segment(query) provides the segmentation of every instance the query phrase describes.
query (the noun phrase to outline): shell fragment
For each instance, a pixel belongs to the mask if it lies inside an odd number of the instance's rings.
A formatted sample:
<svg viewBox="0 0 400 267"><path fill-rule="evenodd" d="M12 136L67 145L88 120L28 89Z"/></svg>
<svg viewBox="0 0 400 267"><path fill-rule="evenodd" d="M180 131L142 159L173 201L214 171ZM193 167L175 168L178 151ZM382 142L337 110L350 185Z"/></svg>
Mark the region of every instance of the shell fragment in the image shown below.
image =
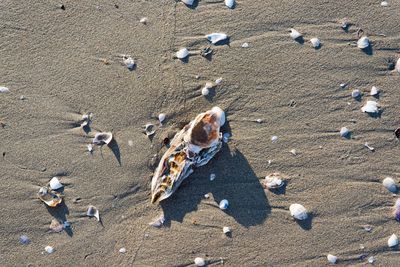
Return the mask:
<svg viewBox="0 0 400 267"><path fill-rule="evenodd" d="M97 208L91 205L88 208L86 215L89 217L95 217L99 222L100 220L99 212Z"/></svg>
<svg viewBox="0 0 400 267"><path fill-rule="evenodd" d="M55 207L59 205L62 201L62 196L61 194L46 187L41 187L38 193L38 196L40 200L44 202L47 206L51 207Z"/></svg>
<svg viewBox="0 0 400 267"><path fill-rule="evenodd" d="M308 217L307 211L304 206L303 206L300 204L294 203L296 204L291 204L289 208L290 213L295 219L300 220L306 220Z"/></svg>
<svg viewBox="0 0 400 267"><path fill-rule="evenodd" d="M100 146L106 144L108 145L112 140L113 138L113 136L111 132L102 132L100 133L96 133L92 143Z"/></svg>
<svg viewBox="0 0 400 267"><path fill-rule="evenodd" d="M52 190L57 190L63 187L63 186L60 181L59 181L57 177L54 177L50 180L49 185Z"/></svg>
<svg viewBox="0 0 400 267"><path fill-rule="evenodd" d="M394 247L398 245L399 241L397 236L398 235L392 234L388 240L388 246L390 247Z"/></svg>
<svg viewBox="0 0 400 267"><path fill-rule="evenodd" d="M205 36L209 42L210 41L213 44L217 44L223 41L227 40L228 36L224 33L212 33L210 34L209 34Z"/></svg>
<svg viewBox="0 0 400 267"><path fill-rule="evenodd" d="M371 101L367 101L365 105L361 108L362 112L369 113L378 113L379 111L378 105L377 102L373 101L369 100Z"/></svg>
<svg viewBox="0 0 400 267"><path fill-rule="evenodd" d="M188 57L189 56L189 52L187 48L181 48L180 50L176 52L176 56L177 58L182 60Z"/></svg>

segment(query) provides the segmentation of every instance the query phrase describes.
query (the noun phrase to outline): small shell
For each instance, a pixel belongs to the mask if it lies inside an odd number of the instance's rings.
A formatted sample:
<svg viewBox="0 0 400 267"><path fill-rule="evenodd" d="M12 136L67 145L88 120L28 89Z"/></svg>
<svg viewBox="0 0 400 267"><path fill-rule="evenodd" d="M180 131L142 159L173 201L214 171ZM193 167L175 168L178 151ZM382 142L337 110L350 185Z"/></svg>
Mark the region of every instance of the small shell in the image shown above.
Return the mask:
<svg viewBox="0 0 400 267"><path fill-rule="evenodd" d="M398 198L395 203L394 208L393 206L394 211L393 209L393 215L394 215L396 220L399 221L400 221L400 198Z"/></svg>
<svg viewBox="0 0 400 267"><path fill-rule="evenodd" d="M300 204L294 203L296 204L291 204L289 208L290 213L295 219L300 220L306 220L308 217L307 211L304 206L303 206Z"/></svg>
<svg viewBox="0 0 400 267"><path fill-rule="evenodd" d="M209 34L205 36L209 42L210 41L212 44L216 44L227 39L229 37L224 33L213 33Z"/></svg>
<svg viewBox="0 0 400 267"><path fill-rule="evenodd" d="M235 0L225 0L225 4L228 8L233 9L235 5Z"/></svg>
<svg viewBox="0 0 400 267"><path fill-rule="evenodd" d="M9 88L1 86L0 87L0 93L6 93L10 92Z"/></svg>
<svg viewBox="0 0 400 267"><path fill-rule="evenodd" d="M340 136L343 137L348 137L349 133L350 135L350 130L346 127L342 127L340 131Z"/></svg>
<svg viewBox="0 0 400 267"><path fill-rule="evenodd" d="M53 253L55 250L54 248L50 246L46 246L45 249L45 251L49 254Z"/></svg>
<svg viewBox="0 0 400 267"><path fill-rule="evenodd" d="M278 173L273 173L273 174L266 176L264 181L264 185L269 189L274 189L282 187L284 185L284 181L281 179L281 175Z"/></svg>
<svg viewBox="0 0 400 267"><path fill-rule="evenodd" d="M346 83L341 83L340 86L343 90L344 89L346 88L348 84Z"/></svg>
<svg viewBox="0 0 400 267"><path fill-rule="evenodd" d="M127 249L126 251L126 248L123 247L119 249L119 252L123 254L126 253Z"/></svg>
<svg viewBox="0 0 400 267"><path fill-rule="evenodd" d="M161 124L166 118L166 114L165 113L161 113L158 115L158 119Z"/></svg>
<svg viewBox="0 0 400 267"><path fill-rule="evenodd" d="M297 154L297 150L295 149L293 149L289 151L290 153L296 156Z"/></svg>
<svg viewBox="0 0 400 267"><path fill-rule="evenodd" d="M156 130L154 125L149 123L144 126L144 131L147 136L150 136L154 134Z"/></svg>
<svg viewBox="0 0 400 267"><path fill-rule="evenodd" d="M249 43L246 42L242 44L241 47L244 48L248 48L249 47Z"/></svg>
<svg viewBox="0 0 400 267"><path fill-rule="evenodd" d="M126 67L130 70L133 70L135 67L135 63L134 59L131 56L125 55L123 57L123 62Z"/></svg>
<svg viewBox="0 0 400 267"><path fill-rule="evenodd" d="M372 264L374 261L374 257L372 256L371 255L368 259L368 263Z"/></svg>
<svg viewBox="0 0 400 267"><path fill-rule="evenodd" d="M112 141L113 137L112 133L110 132L105 132L101 133L96 133L94 138L92 142L97 145L102 145L107 144L107 145Z"/></svg>
<svg viewBox="0 0 400 267"><path fill-rule="evenodd" d="M333 254L328 254L327 257L327 259L330 263L335 264L337 260L337 256L331 255Z"/></svg>
<svg viewBox="0 0 400 267"><path fill-rule="evenodd" d="M310 41L312 45L312 47L316 48L316 49L320 47L321 45L321 43L319 39L317 38L314 38L310 39Z"/></svg>
<svg viewBox="0 0 400 267"><path fill-rule="evenodd" d="M212 174L210 174L209 180L212 181L216 178L216 176L213 172Z"/></svg>
<svg viewBox="0 0 400 267"><path fill-rule="evenodd" d="M290 37L295 40L298 38L302 37L302 34L296 30L292 28L291 30L290 28Z"/></svg>
<svg viewBox="0 0 400 267"><path fill-rule="evenodd" d="M64 228L63 225L64 224L61 224L58 220L54 219L53 219L50 224L49 229L53 232L62 232Z"/></svg>
<svg viewBox="0 0 400 267"><path fill-rule="evenodd" d="M390 247L394 247L398 245L399 241L397 236L398 235L392 234L388 240L388 246Z"/></svg>
<svg viewBox="0 0 400 267"><path fill-rule="evenodd" d="M49 185L52 190L57 190L63 187L63 186L60 181L59 181L57 177L54 177L50 180Z"/></svg>
<svg viewBox="0 0 400 267"><path fill-rule="evenodd" d="M50 190L46 187L41 187L38 193L38 196L40 200L44 202L47 206L51 207L55 207L59 205L62 201L62 198L60 193Z"/></svg>
<svg viewBox="0 0 400 267"><path fill-rule="evenodd" d="M195 265L198 267L202 267L206 265L206 263L204 259L200 257L196 257L194 260Z"/></svg>
<svg viewBox="0 0 400 267"><path fill-rule="evenodd" d="M211 109L211 110L217 117L218 119L219 117L219 123L221 128L225 123L225 113L220 107L216 106Z"/></svg>
<svg viewBox="0 0 400 267"><path fill-rule="evenodd" d="M356 89L354 90L353 90L351 95L352 95L353 98L358 98L362 95L361 94L360 90Z"/></svg>
<svg viewBox="0 0 400 267"><path fill-rule="evenodd" d="M29 240L28 236L24 235L21 235L19 239L20 244L25 245L29 244L30 242L30 238Z"/></svg>
<svg viewBox="0 0 400 267"><path fill-rule="evenodd" d="M176 57L179 59L184 59L189 56L189 52L187 48L181 48L180 50L176 52Z"/></svg>
<svg viewBox="0 0 400 267"><path fill-rule="evenodd" d="M393 193L396 193L397 189L396 183L393 178L390 177L386 177L383 181L382 183L385 188L389 191Z"/></svg>
<svg viewBox="0 0 400 267"><path fill-rule="evenodd" d="M276 143L278 140L279 139L278 136L272 136L271 139L272 143Z"/></svg>
<svg viewBox="0 0 400 267"><path fill-rule="evenodd" d="M218 85L222 83L223 79L221 76L220 78L216 79L215 84Z"/></svg>
<svg viewBox="0 0 400 267"><path fill-rule="evenodd" d="M364 36L360 38L357 42L357 47L361 49L364 49L370 46L370 41L368 37Z"/></svg>
<svg viewBox="0 0 400 267"><path fill-rule="evenodd" d="M97 208L91 205L88 208L86 215L90 217L95 217L99 222L100 220L99 212Z"/></svg>
<svg viewBox="0 0 400 267"><path fill-rule="evenodd" d="M374 151L375 149L375 148L369 145L367 141L366 143L365 141L364 146L370 150L370 151Z"/></svg>
<svg viewBox="0 0 400 267"><path fill-rule="evenodd" d="M160 216L148 224L151 226L158 228L162 226L163 226L164 222L165 222L165 218L164 215L162 215Z"/></svg>
<svg viewBox="0 0 400 267"><path fill-rule="evenodd" d="M181 0L183 3L190 6L193 5L194 1L195 0Z"/></svg>
<svg viewBox="0 0 400 267"><path fill-rule="evenodd" d="M379 111L377 102L373 101L367 101L365 105L361 108L362 112L369 113L378 113Z"/></svg>
<svg viewBox="0 0 400 267"><path fill-rule="evenodd" d="M343 30L347 30L350 25L350 21L346 18L345 18L341 20L341 27Z"/></svg>
<svg viewBox="0 0 400 267"><path fill-rule="evenodd" d="M209 93L209 89L207 87L203 87L201 91L201 93L203 96L207 96Z"/></svg>
<svg viewBox="0 0 400 267"><path fill-rule="evenodd" d="M224 234L228 234L232 232L230 231L232 231L230 227L225 226L224 228L223 226L223 232Z"/></svg>
<svg viewBox="0 0 400 267"><path fill-rule="evenodd" d="M374 86L371 88L370 95L373 96L377 96L379 93L380 92L378 88Z"/></svg>
<svg viewBox="0 0 400 267"><path fill-rule="evenodd" d="M139 22L143 24L147 24L148 20L147 17L142 17L144 18L141 18Z"/></svg>
<svg viewBox="0 0 400 267"><path fill-rule="evenodd" d="M228 200L224 199L222 200L221 200L219 204L219 208L222 210L226 210L228 208L229 204Z"/></svg>
<svg viewBox="0 0 400 267"><path fill-rule="evenodd" d="M382 1L381 4L382 7L387 7L389 5L387 1Z"/></svg>
<svg viewBox="0 0 400 267"><path fill-rule="evenodd" d="M400 73L400 57L397 61L397 62L395 66L395 70L399 73Z"/></svg>
<svg viewBox="0 0 400 267"><path fill-rule="evenodd" d="M93 151L93 145L91 144L87 144L87 149L89 153L92 153Z"/></svg>

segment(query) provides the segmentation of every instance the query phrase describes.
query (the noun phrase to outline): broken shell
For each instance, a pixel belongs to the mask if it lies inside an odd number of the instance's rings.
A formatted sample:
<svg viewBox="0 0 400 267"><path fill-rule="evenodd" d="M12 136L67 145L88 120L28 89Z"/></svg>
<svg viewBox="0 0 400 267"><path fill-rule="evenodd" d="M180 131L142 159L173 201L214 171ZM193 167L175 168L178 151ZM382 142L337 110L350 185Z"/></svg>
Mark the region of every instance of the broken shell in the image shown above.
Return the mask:
<svg viewBox="0 0 400 267"><path fill-rule="evenodd" d="M225 0L225 4L228 8L233 9L235 5L235 0Z"/></svg>
<svg viewBox="0 0 400 267"><path fill-rule="evenodd" d="M29 244L30 242L30 238L29 240L28 236L24 235L21 235L19 239L20 244L25 245Z"/></svg>
<svg viewBox="0 0 400 267"><path fill-rule="evenodd" d="M291 30L290 28L290 37L295 40L303 36L302 35L302 34L296 30L292 28Z"/></svg>
<svg viewBox="0 0 400 267"><path fill-rule="evenodd" d="M337 257L331 254L328 254L327 257L327 259L330 263L335 264L337 260Z"/></svg>
<svg viewBox="0 0 400 267"><path fill-rule="evenodd" d="M290 153L296 156L297 154L297 153L296 149L292 149L291 151L290 149Z"/></svg>
<svg viewBox="0 0 400 267"><path fill-rule="evenodd" d="M380 91L379 90L377 87L373 86L371 89L370 94L371 96L375 96L378 95Z"/></svg>
<svg viewBox="0 0 400 267"><path fill-rule="evenodd" d="M231 233L231 228L226 226L224 227L223 228L223 232L224 234L228 234Z"/></svg>
<svg viewBox="0 0 400 267"><path fill-rule="evenodd" d="M381 4L382 7L387 7L388 6L388 2L386 1L382 1Z"/></svg>
<svg viewBox="0 0 400 267"><path fill-rule="evenodd" d="M303 206L300 204L294 203L296 204L291 204L289 208L290 213L295 219L300 220L306 220L308 217L307 211L304 206Z"/></svg>
<svg viewBox="0 0 400 267"><path fill-rule="evenodd" d="M92 144L88 144L87 147L88 152L91 153L93 152L93 148Z"/></svg>
<svg viewBox="0 0 400 267"><path fill-rule="evenodd" d="M228 208L229 204L228 200L224 199L222 200L221 200L219 204L219 208L222 210L226 210Z"/></svg>
<svg viewBox="0 0 400 267"><path fill-rule="evenodd" d="M155 126L154 125L149 123L150 124L146 124L144 127L144 131L147 136L150 136L154 134L156 130Z"/></svg>
<svg viewBox="0 0 400 267"><path fill-rule="evenodd" d="M395 70L399 73L400 73L400 57L397 61L397 62L395 66Z"/></svg>
<svg viewBox="0 0 400 267"><path fill-rule="evenodd" d="M207 96L209 93L209 89L207 87L203 87L201 91L201 92L203 96Z"/></svg>
<svg viewBox="0 0 400 267"><path fill-rule="evenodd" d="M202 267L206 265L206 263L204 259L199 257L196 257L194 260L195 265L198 267Z"/></svg>
<svg viewBox="0 0 400 267"><path fill-rule="evenodd" d="M400 221L400 198L398 199L397 199L393 208L394 208L393 214L394 214L396 220L399 221Z"/></svg>
<svg viewBox="0 0 400 267"><path fill-rule="evenodd" d="M394 132L394 133L396 137L396 138L400 139L400 128L397 128Z"/></svg>
<svg viewBox="0 0 400 267"><path fill-rule="evenodd" d="M107 144L107 145L112 141L113 137L112 133L110 132L105 132L101 133L96 133L94 138L92 142L97 145L102 145Z"/></svg>
<svg viewBox="0 0 400 267"><path fill-rule="evenodd" d="M372 264L374 261L374 257L372 256L371 255L368 259L368 263Z"/></svg>
<svg viewBox="0 0 400 267"><path fill-rule="evenodd" d="M212 174L210 174L209 180L212 181L216 178L216 176L213 172Z"/></svg>
<svg viewBox="0 0 400 267"><path fill-rule="evenodd" d="M357 42L357 47L361 49L364 49L369 47L370 45L370 41L368 37L364 36L360 38Z"/></svg>
<svg viewBox="0 0 400 267"><path fill-rule="evenodd" d="M224 33L212 33L210 34L209 34L205 36L209 42L210 41L212 44L216 44L223 41L227 39L229 37Z"/></svg>
<svg viewBox="0 0 400 267"><path fill-rule="evenodd" d="M346 88L348 84L346 83L341 83L340 86L343 90L344 89Z"/></svg>
<svg viewBox="0 0 400 267"><path fill-rule="evenodd" d="M388 240L388 245L389 247L393 247L397 246L399 241L397 235L393 234L392 234Z"/></svg>
<svg viewBox="0 0 400 267"><path fill-rule="evenodd" d="M180 49L180 50L176 52L176 57L179 59L184 59L189 56L189 52L187 48L184 48Z"/></svg>
<svg viewBox="0 0 400 267"><path fill-rule="evenodd" d="M350 135L350 130L346 127L342 127L340 131L340 136L343 137L348 137L349 133Z"/></svg>
<svg viewBox="0 0 400 267"><path fill-rule="evenodd" d="M38 196L40 200L44 202L47 206L51 207L55 207L61 203L62 201L62 197L60 193L50 190L46 187L41 187L38 193Z"/></svg>
<svg viewBox="0 0 400 267"><path fill-rule="evenodd" d="M49 254L53 253L55 250L54 248L50 246L46 246L45 249L45 251Z"/></svg>
<svg viewBox="0 0 400 267"><path fill-rule="evenodd" d="M139 22L143 24L147 24L148 20L147 17L142 17L144 18L141 18Z"/></svg>
<svg viewBox="0 0 400 267"><path fill-rule="evenodd" d="M368 142L365 142L364 146L369 149L369 150L373 152L375 149L375 148L369 145Z"/></svg>
<svg viewBox="0 0 400 267"><path fill-rule="evenodd" d="M367 101L365 105L361 108L362 112L369 113L378 113L379 111L377 102L373 101Z"/></svg>
<svg viewBox="0 0 400 267"><path fill-rule="evenodd" d="M123 254L126 253L127 249L126 251L126 248L123 247L119 249L119 252Z"/></svg>
<svg viewBox="0 0 400 267"><path fill-rule="evenodd" d="M321 44L320 40L317 38L314 38L310 39L310 41L312 45L312 47L317 48L315 49L320 48Z"/></svg>
<svg viewBox="0 0 400 267"><path fill-rule="evenodd" d="M61 225L60 223L58 220L54 219L53 219L50 224L49 229L53 232L62 232L64 228L62 223Z"/></svg>
<svg viewBox="0 0 400 267"><path fill-rule="evenodd" d="M1 86L0 87L0 93L6 93L10 92L9 88Z"/></svg>
<svg viewBox="0 0 400 267"><path fill-rule="evenodd" d="M249 47L249 43L246 42L242 44L241 47L244 48L248 48Z"/></svg>
<svg viewBox="0 0 400 267"><path fill-rule="evenodd" d="M99 212L97 208L91 205L88 208L86 215L90 217L95 217L99 222L100 220Z"/></svg>
<svg viewBox="0 0 400 267"><path fill-rule="evenodd" d="M271 139L272 143L276 143L278 140L279 139L278 136L272 136Z"/></svg>
<svg viewBox="0 0 400 267"><path fill-rule="evenodd" d="M166 114L162 113L161 112L158 116L159 122L162 123L166 118Z"/></svg>
<svg viewBox="0 0 400 267"><path fill-rule="evenodd" d="M190 6L193 5L194 1L195 0L181 0L183 3Z"/></svg>
<svg viewBox="0 0 400 267"><path fill-rule="evenodd" d="M361 94L360 90L356 89L352 91L352 97L354 98L358 98L362 95Z"/></svg>
<svg viewBox="0 0 400 267"><path fill-rule="evenodd" d="M218 85L222 83L223 79L221 76L220 78L216 79L215 84Z"/></svg>
<svg viewBox="0 0 400 267"><path fill-rule="evenodd" d="M225 112L220 108L216 106L212 108L211 111L215 115L219 122L220 127L222 127L225 123Z"/></svg>
<svg viewBox="0 0 400 267"><path fill-rule="evenodd" d="M57 177L54 177L50 180L49 185L52 190L57 190L63 187L63 186L60 182Z"/></svg>
<svg viewBox="0 0 400 267"><path fill-rule="evenodd" d="M392 177L386 177L383 181L382 183L385 188L389 191L393 193L396 193L397 189L396 183Z"/></svg>
<svg viewBox="0 0 400 267"><path fill-rule="evenodd" d="M160 216L148 224L151 226L158 228L162 226L163 226L164 222L165 222L165 218L164 215L162 215Z"/></svg>
<svg viewBox="0 0 400 267"><path fill-rule="evenodd" d="M283 180L281 179L281 175L278 173L273 173L273 174L266 176L264 180L264 185L269 189L276 189L282 187L284 184Z"/></svg>
<svg viewBox="0 0 400 267"><path fill-rule="evenodd" d="M125 55L123 57L123 62L126 67L130 70L133 70L135 67L135 63L134 59L131 56Z"/></svg>

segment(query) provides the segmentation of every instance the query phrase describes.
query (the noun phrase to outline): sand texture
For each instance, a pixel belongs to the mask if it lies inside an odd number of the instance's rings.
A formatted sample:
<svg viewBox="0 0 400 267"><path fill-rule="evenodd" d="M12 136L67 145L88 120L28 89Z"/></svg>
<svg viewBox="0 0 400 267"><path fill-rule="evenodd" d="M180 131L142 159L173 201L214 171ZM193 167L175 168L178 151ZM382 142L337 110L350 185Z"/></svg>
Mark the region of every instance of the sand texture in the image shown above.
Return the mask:
<svg viewBox="0 0 400 267"><path fill-rule="evenodd" d="M400 75L389 72L387 60L400 58L400 2L389 0L389 7L380 7L380 1L303 1L238 0L236 9L228 9L222 1L200 0L192 9L174 0L63 1L66 10L59 9L59 1L30 0L26 1L2 0L0 4L0 85L10 88L10 93L0 93L0 153L0 266L194 266L194 257L203 257L211 267L224 262L225 266L326 266L328 252L338 257L337 266L366 266L368 257L375 256L374 266L400 266L399 250L387 248L387 239L394 233L400 236L400 226L390 212L397 197L383 187L381 182L387 175L400 180L399 142L392 133L399 125ZM218 105L226 111L227 122L222 131L231 133L231 138L211 162L195 171L173 196L158 205L150 204L150 183L155 164L154 155L160 158L166 149L162 144L164 138L173 135L198 114ZM55 175L65 186L64 205L55 209L47 208L35 195ZM286 185L281 191L273 192L262 188L263 177L277 171L286 177ZM98 131L112 131L115 139L111 146L95 147L92 156L86 147ZM289 205L300 202L309 211L310 219L302 224L290 217ZM355 46L358 28L362 28L372 41L372 49L366 53ZM224 32L230 37L229 44L213 46L203 36L213 32ZM360 112L364 103L374 98L379 104L382 111L377 117ZM71 229L59 233L48 232L53 218L71 223ZM93 112L91 130L87 133L80 128L79 119L87 112ZM120 54L130 54L136 61L136 69L130 72L121 62ZM102 223L85 216L89 204L99 208ZM224 80L205 97L201 95L201 88L220 77ZM174 52L186 46L191 54L186 63L174 58ZM141 130L146 123L157 124L156 134L150 140ZM289 37L289 28L295 28L304 35L304 43L300 44ZM148 224L163 212L166 217L165 226L158 229ZM208 46L215 50L210 60L200 56L200 50ZM354 24L346 32L340 26L339 20L346 17ZM338 131L345 126L351 130L351 139L341 138ZM158 127L157 115L162 112L168 114L164 127ZM323 44L319 50L312 48L309 40L317 36ZM224 198L231 202L228 211L219 210L218 204ZM368 95L372 85L382 90L378 99ZM353 89L359 89L363 94L359 102L350 96ZM19 245L19 237L24 234L32 241L27 245ZM231 237L225 236L221 230L225 225L233 228ZM44 251L46 245L54 246L55 252L49 255ZM373 153L363 146L365 142L376 149ZM364 230L363 225L372 225L370 233ZM147 24L138 22L143 16L148 18ZM217 174L214 181L208 180L211 173ZM275 134L279 139L274 144L271 139ZM296 148L297 156L289 153ZM241 48L246 41L249 48ZM124 246L126 253L118 252Z"/></svg>

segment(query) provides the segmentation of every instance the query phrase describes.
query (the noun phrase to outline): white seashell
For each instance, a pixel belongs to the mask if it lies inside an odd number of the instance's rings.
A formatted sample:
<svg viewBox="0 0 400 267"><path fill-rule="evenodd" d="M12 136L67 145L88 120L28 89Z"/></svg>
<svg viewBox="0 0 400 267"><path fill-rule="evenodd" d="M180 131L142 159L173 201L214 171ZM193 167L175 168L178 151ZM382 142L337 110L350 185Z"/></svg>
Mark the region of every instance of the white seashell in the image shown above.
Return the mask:
<svg viewBox="0 0 400 267"><path fill-rule="evenodd" d="M162 113L161 112L158 116L159 122L162 123L166 118L166 114Z"/></svg>
<svg viewBox="0 0 400 267"><path fill-rule="evenodd" d="M371 256L368 258L368 261L371 265L374 261L374 258L375 257Z"/></svg>
<svg viewBox="0 0 400 267"><path fill-rule="evenodd" d="M352 91L352 97L354 98L358 98L362 95L361 94L360 90L356 89Z"/></svg>
<svg viewBox="0 0 400 267"><path fill-rule="evenodd" d="M275 143L277 142L279 138L277 137L279 136L272 136L271 139L272 142Z"/></svg>
<svg viewBox="0 0 400 267"><path fill-rule="evenodd" d="M222 210L226 210L228 208L229 204L228 200L224 199L222 200L221 200L219 204L219 208Z"/></svg>
<svg viewBox="0 0 400 267"><path fill-rule="evenodd" d="M377 87L373 86L371 89L370 94L371 96L375 96L378 95L380 91L379 90Z"/></svg>
<svg viewBox="0 0 400 267"><path fill-rule="evenodd" d="M289 208L290 213L295 219L300 220L306 220L308 217L307 211L304 206L303 206L300 204L294 203L296 204L291 204Z"/></svg>
<svg viewBox="0 0 400 267"><path fill-rule="evenodd" d="M231 135L228 133L224 133L223 136L223 138L222 138L225 143L227 143L228 142Z"/></svg>
<svg viewBox="0 0 400 267"><path fill-rule="evenodd" d="M335 264L337 260L337 257L331 254L328 254L327 257L327 259L330 263Z"/></svg>
<svg viewBox="0 0 400 267"><path fill-rule="evenodd" d="M143 24L147 24L148 20L147 17L142 17L144 18L141 18L139 22Z"/></svg>
<svg viewBox="0 0 400 267"><path fill-rule="evenodd" d="M125 65L129 70L133 70L135 67L135 63L134 59L130 56L125 55L124 57L123 55L123 62Z"/></svg>
<svg viewBox="0 0 400 267"><path fill-rule="evenodd" d="M164 215L162 215L160 216L148 224L151 226L159 228L159 227L163 226L164 222L165 222L165 218Z"/></svg>
<svg viewBox="0 0 400 267"><path fill-rule="evenodd" d="M321 45L321 43L319 39L317 38L314 38L310 39L310 41L313 47L315 48L319 48Z"/></svg>
<svg viewBox="0 0 400 267"><path fill-rule="evenodd" d="M205 194L204 196L207 200L210 196L209 194Z"/></svg>
<svg viewBox="0 0 400 267"><path fill-rule="evenodd" d="M213 172L212 174L210 174L209 180L212 181L216 178L216 176Z"/></svg>
<svg viewBox="0 0 400 267"><path fill-rule="evenodd" d="M23 95L21 95L20 98L20 100L25 100L27 98Z"/></svg>
<svg viewBox="0 0 400 267"><path fill-rule="evenodd" d="M214 112L219 119L220 123L219 121L220 127L224 125L225 123L225 112L220 108L216 106L212 108L211 111Z"/></svg>
<svg viewBox="0 0 400 267"><path fill-rule="evenodd" d="M290 153L296 156L297 154L297 153L296 149L292 149L291 151L290 149Z"/></svg>
<svg viewBox="0 0 400 267"><path fill-rule="evenodd" d="M120 248L119 251L121 253L126 253L127 249L126 251L126 248L122 247L124 248Z"/></svg>
<svg viewBox="0 0 400 267"><path fill-rule="evenodd" d="M388 246L390 247L394 247L398 245L399 241L397 235L393 234L392 235L388 240Z"/></svg>
<svg viewBox="0 0 400 267"><path fill-rule="evenodd" d="M153 135L155 132L155 126L152 124L149 123L145 125L144 128L145 128L144 130L146 135L149 136Z"/></svg>
<svg viewBox="0 0 400 267"><path fill-rule="evenodd" d="M96 133L94 138L93 140L93 144L100 145L108 144L112 141L113 137L112 133L110 132L105 132L103 133Z"/></svg>
<svg viewBox="0 0 400 267"><path fill-rule="evenodd" d="M194 1L195 0L181 0L183 3L190 6L193 5Z"/></svg>
<svg viewBox="0 0 400 267"><path fill-rule="evenodd" d="M244 48L248 48L249 47L249 43L246 42L242 44L241 47Z"/></svg>
<svg viewBox="0 0 400 267"><path fill-rule="evenodd" d="M346 127L342 127L340 131L340 136L343 137L347 137L350 133L349 129Z"/></svg>
<svg viewBox="0 0 400 267"><path fill-rule="evenodd" d="M232 232L230 231L232 231L230 227L225 226L224 228L223 226L223 232L224 234L228 234Z"/></svg>
<svg viewBox="0 0 400 267"><path fill-rule="evenodd" d="M381 4L382 7L387 7L388 6L388 2L386 1L382 1Z"/></svg>
<svg viewBox="0 0 400 267"><path fill-rule="evenodd" d="M220 84L222 83L223 79L221 76L220 78L216 79L215 84L219 85Z"/></svg>
<svg viewBox="0 0 400 267"><path fill-rule="evenodd" d="M228 8L233 9L235 5L235 0L225 0L225 4Z"/></svg>
<svg viewBox="0 0 400 267"><path fill-rule="evenodd" d="M357 47L361 49L364 49L370 46L370 41L368 37L364 36L360 38L357 42Z"/></svg>
<svg viewBox="0 0 400 267"><path fill-rule="evenodd" d="M341 83L340 86L342 89L346 88L347 84L348 83Z"/></svg>
<svg viewBox="0 0 400 267"><path fill-rule="evenodd" d="M370 151L374 151L375 149L375 148L369 145L368 142L365 142L364 146L370 150Z"/></svg>
<svg viewBox="0 0 400 267"><path fill-rule="evenodd" d="M395 70L400 73L400 57L397 61L396 65L395 66Z"/></svg>
<svg viewBox="0 0 400 267"><path fill-rule="evenodd" d="M45 249L45 251L49 254L53 253L55 250L54 248L50 246L46 246Z"/></svg>
<svg viewBox="0 0 400 267"><path fill-rule="evenodd" d="M378 113L379 111L377 102L373 101L367 101L367 103L363 106L361 110L363 111L361 112L370 113Z"/></svg>
<svg viewBox="0 0 400 267"><path fill-rule="evenodd" d="M201 267L206 265L206 263L204 259L199 257L196 257L194 260L194 262L197 267Z"/></svg>
<svg viewBox="0 0 400 267"><path fill-rule="evenodd" d="M273 173L273 174L266 176L264 182L265 186L269 189L274 189L282 187L284 184L283 180L280 178L280 174L278 173Z"/></svg>
<svg viewBox="0 0 400 267"><path fill-rule="evenodd" d="M302 36L302 34L296 30L292 28L291 30L290 28L291 33L290 31L290 37L295 40L296 39Z"/></svg>
<svg viewBox="0 0 400 267"><path fill-rule="evenodd" d="M88 152L92 153L93 152L93 148L92 144L88 144L87 147Z"/></svg>
<svg viewBox="0 0 400 267"><path fill-rule="evenodd" d="M189 52L187 48L184 48L180 49L180 50L176 52L176 57L179 59L184 59L189 56Z"/></svg>
<svg viewBox="0 0 400 267"><path fill-rule="evenodd" d="M397 190L397 186L395 180L391 177L386 177L383 181L382 183L385 188L389 191L393 193L396 193Z"/></svg>
<svg viewBox="0 0 400 267"><path fill-rule="evenodd" d="M216 44L221 41L225 40L229 37L224 33L212 33L210 34L209 34L205 36L212 44Z"/></svg>
<svg viewBox="0 0 400 267"><path fill-rule="evenodd" d="M57 190L63 187L63 186L60 182L57 177L53 177L50 181L49 184L51 189L53 190Z"/></svg>
<svg viewBox="0 0 400 267"><path fill-rule="evenodd" d="M91 217L95 217L98 221L100 221L99 212L97 208L91 205L88 207L87 214L86 212L87 216Z"/></svg>
<svg viewBox="0 0 400 267"><path fill-rule="evenodd" d="M1 86L0 87L0 93L6 93L10 92L9 89L9 88Z"/></svg>
<svg viewBox="0 0 400 267"><path fill-rule="evenodd" d="M203 96L207 96L209 93L209 89L207 87L203 87L201 91L201 92Z"/></svg>
<svg viewBox="0 0 400 267"><path fill-rule="evenodd" d="M350 25L350 23L348 19L346 18L345 18L341 20L341 25L342 29L346 30Z"/></svg>

